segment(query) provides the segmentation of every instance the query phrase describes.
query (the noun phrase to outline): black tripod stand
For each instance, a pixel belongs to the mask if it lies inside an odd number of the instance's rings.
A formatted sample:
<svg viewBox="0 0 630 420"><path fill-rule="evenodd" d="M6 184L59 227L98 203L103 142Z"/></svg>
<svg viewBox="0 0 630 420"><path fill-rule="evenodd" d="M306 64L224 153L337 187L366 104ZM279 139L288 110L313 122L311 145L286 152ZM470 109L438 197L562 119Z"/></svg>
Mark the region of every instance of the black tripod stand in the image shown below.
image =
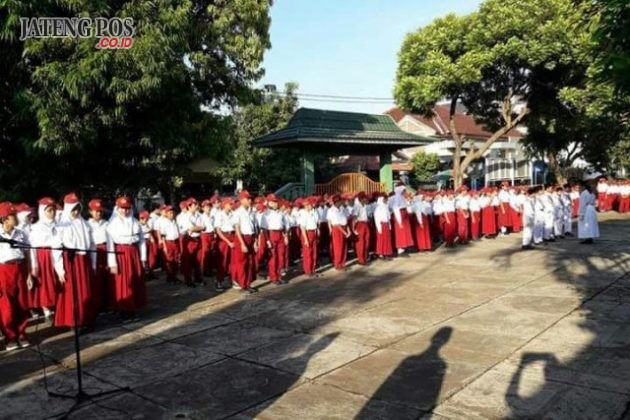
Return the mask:
<svg viewBox="0 0 630 420"><path fill-rule="evenodd" d="M130 391L130 387L124 387L102 392L91 394L86 392L83 387L80 340L79 323L79 300L77 292L77 283L71 283L71 292L73 304L74 342L76 362L77 384L77 390L76 394L66 394L58 393L47 390L48 395L52 397L70 399L74 399L75 403L64 415L59 418L66 419L83 404L94 399L121 392ZM0 238L0 242L8 242L12 248L18 248L27 250L36 249L48 249L53 250L66 251L70 261L74 261L74 258L77 252L89 254L98 252L89 248L89 250L69 248L34 247L22 242ZM70 276L70 281L74 281L72 276ZM113 251L107 251L109 254Z"/></svg>

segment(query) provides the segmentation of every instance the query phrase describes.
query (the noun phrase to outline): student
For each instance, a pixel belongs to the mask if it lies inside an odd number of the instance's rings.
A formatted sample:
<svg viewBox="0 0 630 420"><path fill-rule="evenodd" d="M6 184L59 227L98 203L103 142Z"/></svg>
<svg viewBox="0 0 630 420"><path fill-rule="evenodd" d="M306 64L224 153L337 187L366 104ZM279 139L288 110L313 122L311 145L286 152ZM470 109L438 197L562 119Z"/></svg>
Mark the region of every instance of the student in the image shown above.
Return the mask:
<svg viewBox="0 0 630 420"><path fill-rule="evenodd" d="M482 218L481 227L482 233L485 238L494 238L497 234L496 218L494 202L496 201L498 206L498 200L490 189L484 189L480 198L481 218Z"/></svg>
<svg viewBox="0 0 630 420"><path fill-rule="evenodd" d="M283 214L278 208L278 198L273 194L269 194L266 198L268 208L262 218L263 224L267 230L267 246L269 250L268 273L269 280L274 284L277 285L288 283L280 277L282 277L281 271L287 250L288 242L288 227L286 223L286 219Z"/></svg>
<svg viewBox="0 0 630 420"><path fill-rule="evenodd" d="M53 250L54 267L61 285L56 304L54 323L56 327L69 327L80 326L82 333L90 332L93 328L100 302L96 295L100 292L95 286L93 271L96 267L96 249L91 236L89 224L81 217L81 204L75 193L65 195L62 221L59 226L61 243L64 250ZM75 322L75 302L78 302L77 312L78 316Z"/></svg>
<svg viewBox="0 0 630 420"><path fill-rule="evenodd" d="M57 223L55 221L55 204L53 199L49 197L43 197L38 202L38 220L32 227L30 237L30 242L33 247L38 248L31 250L30 260L32 265L32 277L37 279L34 289L37 294L37 302L39 307L42 308L44 316L50 318L56 303L59 287L59 282L54 268L52 254L52 248L59 248L61 245Z"/></svg>
<svg viewBox="0 0 630 420"><path fill-rule="evenodd" d="M364 192L360 192L355 199L354 206L352 210L353 217L352 220L352 232L354 233L355 241L355 250L358 264L362 265L366 265L368 261L370 238L370 233L367 202L368 203L367 197Z"/></svg>
<svg viewBox="0 0 630 420"><path fill-rule="evenodd" d="M497 211L497 224L499 228L502 235L508 235L508 230L511 226L510 213L510 195L508 189L509 183L506 181L502 181L501 188L498 194L499 205Z"/></svg>
<svg viewBox="0 0 630 420"><path fill-rule="evenodd" d="M534 197L535 190L534 188L530 188L525 196L525 199L522 206L521 216L522 220L522 250L529 250L534 249L534 239L535 217L535 195Z"/></svg>
<svg viewBox="0 0 630 420"><path fill-rule="evenodd" d="M163 251L167 283L172 284L182 283L177 277L178 267L181 257L181 251L179 237L180 237L178 225L175 220L175 213L173 207L169 205L162 208L163 219L160 223L160 245Z"/></svg>
<svg viewBox="0 0 630 420"><path fill-rule="evenodd" d="M226 274L230 274L230 281L234 281L231 265L232 251L235 246L235 233L234 224L232 219L233 203L231 198L223 198L221 201L221 210L215 215L215 230L218 240L218 252L219 254L217 266L217 273L215 283L215 291L219 292L225 289L224 285Z"/></svg>
<svg viewBox="0 0 630 420"><path fill-rule="evenodd" d="M333 205L328 212L328 220L331 236L333 260L333 265L335 269L341 271L346 269L345 265L347 257L347 241L350 235L346 213L343 208L344 203L345 201L338 195L334 195L331 199Z"/></svg>
<svg viewBox="0 0 630 420"><path fill-rule="evenodd" d="M0 241L0 328L6 340L6 350L11 351L21 347L26 347L30 345L25 332L29 319L28 302L23 298L27 295L22 291L32 289L33 283L29 270L29 261L28 253L18 247L12 247L10 243ZM10 202L2 202L0 206L0 238L28 246L28 239L26 234L17 228L16 208Z"/></svg>
<svg viewBox="0 0 630 420"><path fill-rule="evenodd" d="M201 219L204 229L201 233L200 239L201 241L201 248L198 254L200 267L202 276L209 275L212 268L212 264L214 261L213 249L215 240L214 221L214 216L217 212L213 212L213 203L210 199L202 200L202 210Z"/></svg>
<svg viewBox="0 0 630 420"><path fill-rule="evenodd" d="M147 281L155 279L155 276L153 272L156 264L159 247L155 237L153 224L148 211L141 211L139 214L139 222L141 226L144 237L144 240L147 245L147 263L145 271L145 278Z"/></svg>
<svg viewBox="0 0 630 420"><path fill-rule="evenodd" d="M458 242L461 244L467 244L469 239L469 217L470 219L469 206L470 198L468 194L468 188L462 185L460 193L455 200L457 227L457 232Z"/></svg>
<svg viewBox="0 0 630 420"><path fill-rule="evenodd" d="M535 190L534 207L534 244L536 245L540 244L544 242L545 224L545 220L546 216L544 190L541 186L537 186Z"/></svg>
<svg viewBox="0 0 630 420"><path fill-rule="evenodd" d="M143 278L143 268L147 260L147 248L139 221L132 216L132 200L126 196L121 196L116 201L117 211L109 222L107 230L110 241L108 245L108 266L113 277L110 281L110 294L107 298L112 309L120 312L123 321L133 320L137 318L136 311L145 305L147 300L146 288Z"/></svg>
<svg viewBox="0 0 630 420"><path fill-rule="evenodd" d="M193 287L200 283L204 283L201 270L200 259L198 255L201 250L200 238L201 234L205 229L201 215L198 211L199 205L196 199L192 197L187 200L187 204L185 216L180 219L179 223L180 233L184 236L181 259L182 265L182 270L186 286Z"/></svg>
<svg viewBox="0 0 630 420"><path fill-rule="evenodd" d="M446 194L441 203L442 213L442 223L446 247L453 247L455 243L455 239L457 234L457 226L456 211L454 193L452 190L447 190Z"/></svg>
<svg viewBox="0 0 630 420"><path fill-rule="evenodd" d="M315 272L317 265L318 253L319 219L318 213L315 209L316 199L309 197L303 201L303 210L300 214L298 221L300 230L300 235L302 250L302 264L304 273L312 277L316 276Z"/></svg>
<svg viewBox="0 0 630 420"><path fill-rule="evenodd" d="M110 276L108 264L107 244L109 240L107 230L108 222L103 219L104 206L101 199L93 199L88 202L88 207L91 218L87 222L90 228L90 234L96 249L96 267L94 275L94 286L95 298L100 310L105 310L108 306L108 295Z"/></svg>
<svg viewBox="0 0 630 420"><path fill-rule="evenodd" d="M256 267L255 254L257 246L255 241L257 228L254 214L251 208L251 196L247 190L241 190L238 195L240 206L233 212L232 219L236 235L235 245L232 249L232 259L231 263L233 267L234 279L241 290L251 293L256 293L257 289L253 288L252 284L256 277Z"/></svg>
<svg viewBox="0 0 630 420"><path fill-rule="evenodd" d="M481 209L479 195L478 191L472 191L469 204L470 218L470 235L472 240L478 240L481 235Z"/></svg>
<svg viewBox="0 0 630 420"><path fill-rule="evenodd" d="M412 225L414 229L415 242L415 246L420 252L431 250L432 247L431 240L430 224L427 212L427 204L424 200L424 193L420 190L418 190L414 199L412 202Z"/></svg>
<svg viewBox="0 0 630 420"><path fill-rule="evenodd" d="M578 224L578 238L581 244L593 244L593 239L599 237L599 230L597 218L597 214L595 210L595 204L596 202L595 197L588 188L585 183L582 183L580 187L581 192L580 195L580 202Z"/></svg>
<svg viewBox="0 0 630 420"><path fill-rule="evenodd" d="M391 230L391 215L387 201L387 195L383 193L379 193L376 195L377 199L374 211L374 220L376 232L376 245L375 252L378 257L382 259L391 260L393 253L393 248Z"/></svg>
<svg viewBox="0 0 630 420"><path fill-rule="evenodd" d="M395 246L399 255L404 253L405 249L413 247L414 245L408 211L408 204L406 198L403 196L406 189L405 185L399 181L394 189L394 195L391 200L390 205L393 217L392 220Z"/></svg>

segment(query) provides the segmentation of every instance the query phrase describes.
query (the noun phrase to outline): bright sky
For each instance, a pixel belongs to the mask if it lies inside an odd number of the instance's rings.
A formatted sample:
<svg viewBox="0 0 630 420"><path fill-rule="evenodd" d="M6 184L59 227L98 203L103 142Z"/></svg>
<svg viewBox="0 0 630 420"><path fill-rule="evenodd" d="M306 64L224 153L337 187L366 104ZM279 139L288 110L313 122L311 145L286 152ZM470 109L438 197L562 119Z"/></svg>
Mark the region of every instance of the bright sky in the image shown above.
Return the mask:
<svg viewBox="0 0 630 420"><path fill-rule="evenodd" d="M272 9L271 39L272 47L265 55L264 64L267 73L260 84L275 84L280 90L287 81L299 82L298 93L347 96L391 98L397 65L397 54L406 33L425 25L435 18L449 13L466 14L476 9L482 0L275 0ZM300 105L304 107L374 113L381 113L393 106L393 102L358 103L323 102L300 99Z"/></svg>

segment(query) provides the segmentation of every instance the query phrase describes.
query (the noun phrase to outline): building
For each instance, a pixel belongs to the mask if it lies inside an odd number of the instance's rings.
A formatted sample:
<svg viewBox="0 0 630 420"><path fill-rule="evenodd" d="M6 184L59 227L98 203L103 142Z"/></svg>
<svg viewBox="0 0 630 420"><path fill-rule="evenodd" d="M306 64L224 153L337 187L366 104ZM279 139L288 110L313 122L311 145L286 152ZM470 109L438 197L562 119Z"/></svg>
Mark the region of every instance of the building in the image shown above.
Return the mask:
<svg viewBox="0 0 630 420"><path fill-rule="evenodd" d="M494 143L483 158L476 161L469 167L468 178L470 184L477 187L487 185L494 185L504 180L509 180L514 184L523 184L538 183L537 178L542 179L543 174L537 175L541 168L527 157L521 141L526 129L513 129ZM437 154L442 162L451 166L455 145L449 126L449 106L437 104L434 108L434 116L429 118L422 115L406 112L398 108L392 108L384 113L390 115L401 129L410 133L431 137L435 139L430 145L401 150L410 158L419 150L423 150L427 153ZM465 144L462 149L463 158L473 142L478 148L493 134L484 129L482 125L477 123L472 116L466 113L464 107L459 107L455 116L455 123L459 133L466 139Z"/></svg>

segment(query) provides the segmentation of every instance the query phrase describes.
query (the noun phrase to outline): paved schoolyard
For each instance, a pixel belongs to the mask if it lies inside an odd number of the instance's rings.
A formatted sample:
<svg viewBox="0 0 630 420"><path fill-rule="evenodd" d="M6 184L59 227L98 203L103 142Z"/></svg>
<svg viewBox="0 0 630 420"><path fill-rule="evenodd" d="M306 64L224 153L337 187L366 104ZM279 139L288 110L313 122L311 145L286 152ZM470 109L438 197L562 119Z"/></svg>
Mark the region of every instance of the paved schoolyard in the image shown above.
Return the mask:
<svg viewBox="0 0 630 420"><path fill-rule="evenodd" d="M326 271L319 279L294 278L289 285L277 287L260 282L262 292L252 297L233 290L220 295L206 288L191 289L169 286L159 280L149 283L150 304L136 324L122 324L105 318L95 333L83 337L84 382L88 393L129 386L131 390L94 402L75 412L73 418L260 418L264 419L435 418L630 418L627 409L630 392L630 216L610 215L600 217L603 239L594 245L579 245L576 239L561 240L540 250L521 252L517 235L478 242L470 246L415 255L365 267L353 266L349 272ZM0 418L42 418L65 413L72 401L47 397L45 386L56 392L72 392L74 384L73 341L68 333L60 334L44 323L32 335L32 341L42 341L40 346L0 356ZM47 381L43 381L42 366L47 365Z"/></svg>

